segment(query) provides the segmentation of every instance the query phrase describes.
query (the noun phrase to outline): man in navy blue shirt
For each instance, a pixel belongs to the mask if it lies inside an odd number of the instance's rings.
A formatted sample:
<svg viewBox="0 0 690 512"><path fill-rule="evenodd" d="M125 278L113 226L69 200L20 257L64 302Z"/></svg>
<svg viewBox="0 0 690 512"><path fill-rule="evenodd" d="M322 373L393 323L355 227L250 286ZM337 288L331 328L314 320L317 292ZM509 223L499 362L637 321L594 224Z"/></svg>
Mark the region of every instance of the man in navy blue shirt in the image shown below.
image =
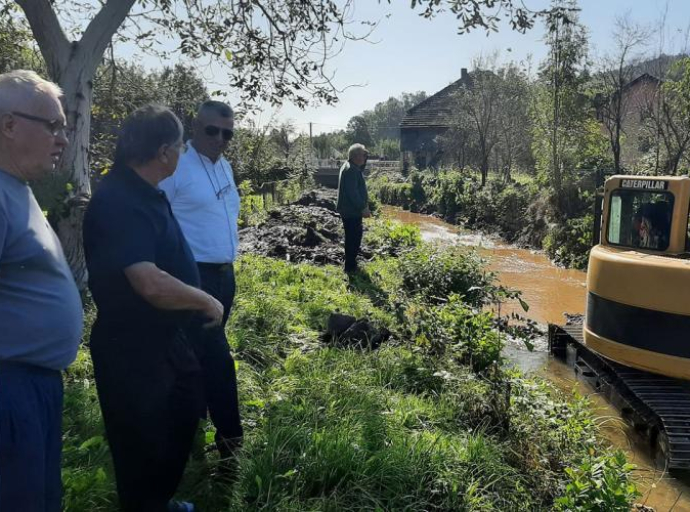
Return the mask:
<svg viewBox="0 0 690 512"><path fill-rule="evenodd" d="M14 71L0 76L0 510L30 512L59 511L61 506L60 456L61 452L62 381L60 372L75 360L82 329L82 306L78 291L58 240L37 203L27 182L42 178L53 170L68 142L65 133L65 118L60 102L61 90L30 71Z"/></svg>
<svg viewBox="0 0 690 512"><path fill-rule="evenodd" d="M204 403L202 378L198 361L187 342L185 330L195 312L205 316L209 326L217 326L222 319L223 307L217 300L199 289L199 274L191 252L163 192L156 185L174 171L183 146L181 122L167 108L151 106L138 109L125 121L118 139L113 169L100 185L89 205L84 222L84 241L90 288L99 313L91 333L91 349L96 383L115 470L121 508L126 511L164 512L194 510L190 503L170 502L181 479Z"/></svg>

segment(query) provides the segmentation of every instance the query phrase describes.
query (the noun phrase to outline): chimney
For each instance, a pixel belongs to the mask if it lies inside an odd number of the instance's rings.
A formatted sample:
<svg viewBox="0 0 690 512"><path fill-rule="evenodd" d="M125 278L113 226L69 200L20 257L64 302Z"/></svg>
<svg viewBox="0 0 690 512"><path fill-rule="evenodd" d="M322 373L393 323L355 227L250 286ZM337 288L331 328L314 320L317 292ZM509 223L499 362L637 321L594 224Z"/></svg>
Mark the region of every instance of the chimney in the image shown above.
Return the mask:
<svg viewBox="0 0 690 512"><path fill-rule="evenodd" d="M461 68L461 79L464 83L465 82L469 79L468 74L467 68Z"/></svg>

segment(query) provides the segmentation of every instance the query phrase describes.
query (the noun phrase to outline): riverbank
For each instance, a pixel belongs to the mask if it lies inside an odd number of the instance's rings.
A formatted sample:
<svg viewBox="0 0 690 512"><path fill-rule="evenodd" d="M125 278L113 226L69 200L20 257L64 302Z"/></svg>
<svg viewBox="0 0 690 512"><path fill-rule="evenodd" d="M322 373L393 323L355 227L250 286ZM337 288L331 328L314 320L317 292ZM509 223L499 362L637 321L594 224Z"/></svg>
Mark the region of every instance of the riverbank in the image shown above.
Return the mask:
<svg viewBox="0 0 690 512"><path fill-rule="evenodd" d="M379 219L367 224L367 242L372 258L355 277L348 278L337 265L315 264L314 254L329 253L339 242L328 237L329 228L308 214L313 206L303 205L300 215L289 217L294 236L285 236L287 251L277 258L254 254L249 244L237 266L238 293L227 334L238 361L241 405L246 434L237 482L230 485L214 477L218 464L213 452L199 445L186 473L179 496L194 499L202 510L594 510L629 510L636 494L624 456L603 443L585 399L566 396L540 378L523 376L500 366L502 342L492 314L481 309L505 293L473 252L463 248L434 248L422 243L418 229ZM65 451L64 462L65 510L94 511L117 509L112 474L87 352L82 348L78 361L66 374ZM387 334L379 346L365 343L349 344L325 335L333 313L350 315ZM304 244L309 229L318 235L303 263L295 263L293 246ZM212 426L204 424L203 444L210 448L213 437ZM281 212L271 218L289 218Z"/></svg>
<svg viewBox="0 0 690 512"><path fill-rule="evenodd" d="M499 237L465 230L444 222L436 217L412 213L395 207L383 207L383 215L419 229L422 240L437 244L451 244L474 248L486 261L487 268L494 272L499 283L507 287L520 289L524 300L531 306L526 313L516 304L504 304L501 310L503 314L516 312L538 323L545 332L545 323L563 323L563 313L583 313L586 293L586 272L554 266L544 253L519 248L504 242ZM623 450L636 467L632 475L642 494L639 501L660 511L677 510L690 510L690 479L687 474L668 475L663 465L657 465L649 446L605 399L585 382L578 381L572 368L549 356L546 335L541 340L533 339L534 351L528 351L521 344L507 340L503 353L507 360L525 372L541 376L566 393L575 392L587 397L591 404L591 410L606 440L615 448Z"/></svg>
<svg viewBox="0 0 690 512"><path fill-rule="evenodd" d="M469 229L498 234L503 240L518 247L542 250L558 265L570 268L582 269L586 268L592 236L593 216L593 199L588 191L594 189L590 177L568 185L557 199L550 190L539 185L531 176L521 176L520 180L507 182L495 176L482 188L475 172L454 170L426 171L411 171L407 176L397 173L378 174L368 179L369 194L385 205L397 206L412 212L438 216L448 223Z"/></svg>

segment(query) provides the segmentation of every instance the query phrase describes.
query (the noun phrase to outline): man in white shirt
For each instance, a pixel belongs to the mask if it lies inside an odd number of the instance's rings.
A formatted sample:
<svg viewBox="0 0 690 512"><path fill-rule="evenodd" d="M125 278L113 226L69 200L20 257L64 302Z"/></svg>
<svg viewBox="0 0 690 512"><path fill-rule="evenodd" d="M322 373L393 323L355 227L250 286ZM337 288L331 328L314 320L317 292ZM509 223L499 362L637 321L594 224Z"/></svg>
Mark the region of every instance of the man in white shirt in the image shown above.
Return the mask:
<svg viewBox="0 0 690 512"><path fill-rule="evenodd" d="M240 446L243 434L239 412L235 366L225 334L225 327L235 295L235 280L233 266L239 243L237 222L240 208L240 200L230 163L222 156L234 134L234 113L226 103L208 100L199 109L193 127L193 137L187 144L187 151L181 156L174 174L159 184L159 188L165 192L175 215L192 250L199 269L202 289L220 301L224 308L222 323L218 328L198 329L194 346L204 374L204 383L207 407L216 429L216 444L222 458L231 462L235 450Z"/></svg>

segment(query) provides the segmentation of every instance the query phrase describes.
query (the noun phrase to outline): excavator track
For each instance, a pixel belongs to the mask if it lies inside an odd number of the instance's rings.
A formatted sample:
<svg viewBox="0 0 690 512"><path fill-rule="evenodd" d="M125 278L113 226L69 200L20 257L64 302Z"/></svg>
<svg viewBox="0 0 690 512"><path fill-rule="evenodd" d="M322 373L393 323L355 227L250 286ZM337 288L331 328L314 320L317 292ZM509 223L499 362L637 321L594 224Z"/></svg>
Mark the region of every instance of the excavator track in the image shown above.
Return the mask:
<svg viewBox="0 0 690 512"><path fill-rule="evenodd" d="M621 414L650 445L659 463L663 463L669 469L690 469L690 382L666 377L630 368L603 358L586 347L583 340L581 319L570 319L566 325L549 324L549 345L552 353L565 359L574 369L579 379L586 381L605 396L616 407L620 410Z"/></svg>

